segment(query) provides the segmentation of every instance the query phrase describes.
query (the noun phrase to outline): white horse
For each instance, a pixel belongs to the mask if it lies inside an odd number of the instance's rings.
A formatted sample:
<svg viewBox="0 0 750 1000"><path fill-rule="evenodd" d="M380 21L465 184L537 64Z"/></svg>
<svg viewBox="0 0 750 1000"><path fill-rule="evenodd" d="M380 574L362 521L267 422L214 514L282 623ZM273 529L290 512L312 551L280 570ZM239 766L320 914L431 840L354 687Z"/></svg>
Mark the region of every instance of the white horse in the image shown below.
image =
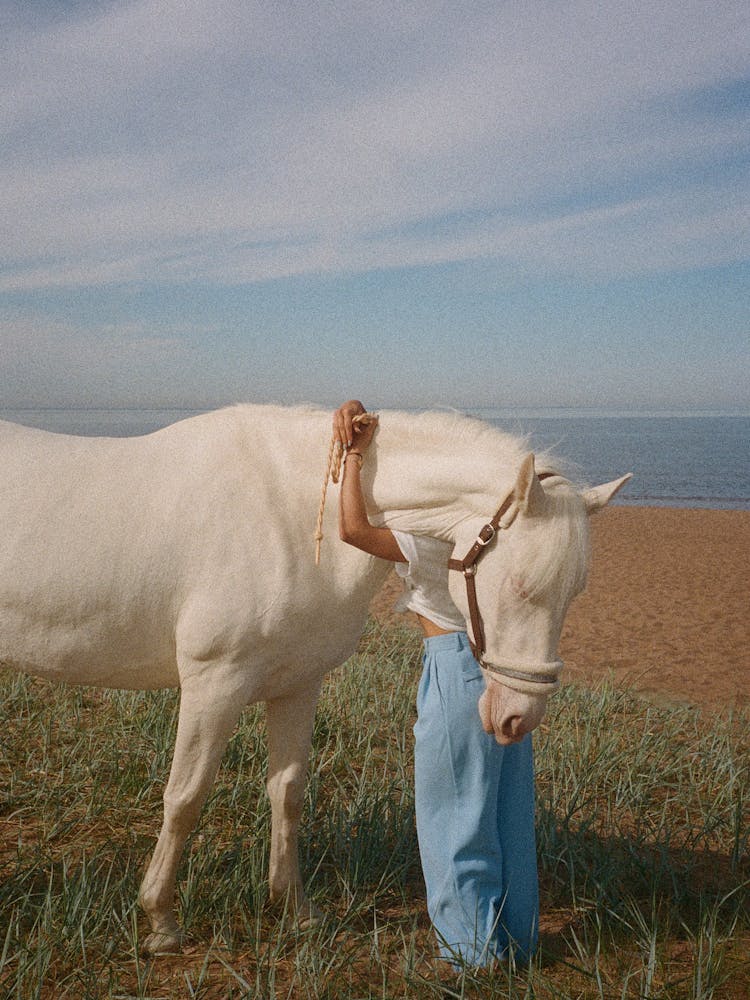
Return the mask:
<svg viewBox="0 0 750 1000"><path fill-rule="evenodd" d="M303 891L298 859L298 832L315 708L323 676L354 653L371 601L389 567L338 540L334 499L327 509L321 566L315 567L313 533L330 432L330 415L311 409L240 406L182 421L152 434L131 439L79 438L0 423L0 663L24 672L75 684L131 689L182 688L173 764L165 791L163 825L139 895L152 929L144 950L155 953L179 948L180 932L174 910L175 878L183 847L196 822L243 706L255 701L266 702L269 758L267 786L272 808L270 894L288 900L303 922L315 914ZM479 706L484 726L505 743L538 725L556 672L557 645L567 605L584 584L588 559L587 512L604 505L628 477L583 494L557 474L540 481L521 441L476 421L449 414L410 415L385 412L362 474L371 517L385 525L444 538L461 558L504 498L508 499L498 539L487 545L474 581L486 635L487 685ZM450 573L455 604L470 617L463 573Z"/></svg>

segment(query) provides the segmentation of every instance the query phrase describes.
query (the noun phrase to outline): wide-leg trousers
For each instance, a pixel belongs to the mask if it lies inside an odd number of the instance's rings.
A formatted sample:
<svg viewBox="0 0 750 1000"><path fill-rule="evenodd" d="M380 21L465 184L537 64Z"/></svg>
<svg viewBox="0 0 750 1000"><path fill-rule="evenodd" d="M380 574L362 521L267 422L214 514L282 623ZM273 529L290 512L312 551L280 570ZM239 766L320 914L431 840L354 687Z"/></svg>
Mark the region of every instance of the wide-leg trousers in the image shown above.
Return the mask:
<svg viewBox="0 0 750 1000"><path fill-rule="evenodd" d="M424 639L423 671L417 698L418 719L415 728L415 794L418 841L427 894L427 909L438 938L440 956L456 964L487 965L512 951L517 960L526 961L536 949L539 917L538 882L534 821L535 802L532 746L530 733L520 743L504 747L483 730L476 705L484 688L484 677L471 652L465 631Z"/></svg>

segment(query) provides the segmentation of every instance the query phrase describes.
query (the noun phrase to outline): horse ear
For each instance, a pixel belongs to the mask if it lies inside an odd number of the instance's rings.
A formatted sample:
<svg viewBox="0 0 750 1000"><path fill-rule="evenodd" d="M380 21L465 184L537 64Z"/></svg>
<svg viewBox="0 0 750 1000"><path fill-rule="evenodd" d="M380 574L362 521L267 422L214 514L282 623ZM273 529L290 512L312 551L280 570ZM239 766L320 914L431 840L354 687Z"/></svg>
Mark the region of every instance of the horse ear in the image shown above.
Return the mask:
<svg viewBox="0 0 750 1000"><path fill-rule="evenodd" d="M588 513L591 514L604 507L613 497L632 477L632 473L628 473L622 477L611 482L597 486L586 491L582 494Z"/></svg>
<svg viewBox="0 0 750 1000"><path fill-rule="evenodd" d="M523 460L514 489L514 495L519 508L525 514L532 515L541 511L546 501L546 497L535 470L535 457L533 453L529 453Z"/></svg>

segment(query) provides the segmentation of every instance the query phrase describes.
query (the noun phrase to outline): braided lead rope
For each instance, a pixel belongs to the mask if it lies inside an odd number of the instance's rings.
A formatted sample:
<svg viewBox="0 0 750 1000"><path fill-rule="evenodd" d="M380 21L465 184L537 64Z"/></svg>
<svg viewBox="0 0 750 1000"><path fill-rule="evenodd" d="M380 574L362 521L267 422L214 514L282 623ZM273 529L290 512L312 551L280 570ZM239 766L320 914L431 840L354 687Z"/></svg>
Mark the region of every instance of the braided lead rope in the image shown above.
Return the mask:
<svg viewBox="0 0 750 1000"><path fill-rule="evenodd" d="M329 480L337 484L339 479L343 455L342 446L336 437L332 434L328 455L324 479L322 487L315 534L315 564L320 565L320 554L323 535L322 527ZM353 425L370 423L375 414L366 412L353 418Z"/></svg>

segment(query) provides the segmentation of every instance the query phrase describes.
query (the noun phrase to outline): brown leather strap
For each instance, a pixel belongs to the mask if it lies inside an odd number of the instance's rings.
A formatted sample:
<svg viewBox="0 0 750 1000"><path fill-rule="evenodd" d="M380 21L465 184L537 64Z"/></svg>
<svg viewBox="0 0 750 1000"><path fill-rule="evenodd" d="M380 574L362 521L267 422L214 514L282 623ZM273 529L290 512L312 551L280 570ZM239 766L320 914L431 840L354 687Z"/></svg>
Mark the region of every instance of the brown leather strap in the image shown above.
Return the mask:
<svg viewBox="0 0 750 1000"><path fill-rule="evenodd" d="M486 651L486 644L482 618L478 604L475 579L478 560L495 538L502 518L509 509L514 499L514 493L511 491L489 522L482 527L475 541L462 560L449 558L448 568L463 573L466 584L472 634L470 645L474 656L479 662ZM552 472L544 472L538 475L539 481L557 474Z"/></svg>
<svg viewBox="0 0 750 1000"><path fill-rule="evenodd" d="M484 525L480 531L474 543L462 560L451 560L452 563L459 563L450 568L458 568L463 570L466 567L473 566L485 549L494 539L499 526L500 519L510 506L510 500L507 500L497 512L490 522Z"/></svg>
<svg viewBox="0 0 750 1000"><path fill-rule="evenodd" d="M471 624L471 633L470 644L474 657L479 661L485 652L486 646L482 617L479 611L475 582L476 568L474 564L470 569L464 570L464 576L466 584ZM451 568L459 569L460 565Z"/></svg>

